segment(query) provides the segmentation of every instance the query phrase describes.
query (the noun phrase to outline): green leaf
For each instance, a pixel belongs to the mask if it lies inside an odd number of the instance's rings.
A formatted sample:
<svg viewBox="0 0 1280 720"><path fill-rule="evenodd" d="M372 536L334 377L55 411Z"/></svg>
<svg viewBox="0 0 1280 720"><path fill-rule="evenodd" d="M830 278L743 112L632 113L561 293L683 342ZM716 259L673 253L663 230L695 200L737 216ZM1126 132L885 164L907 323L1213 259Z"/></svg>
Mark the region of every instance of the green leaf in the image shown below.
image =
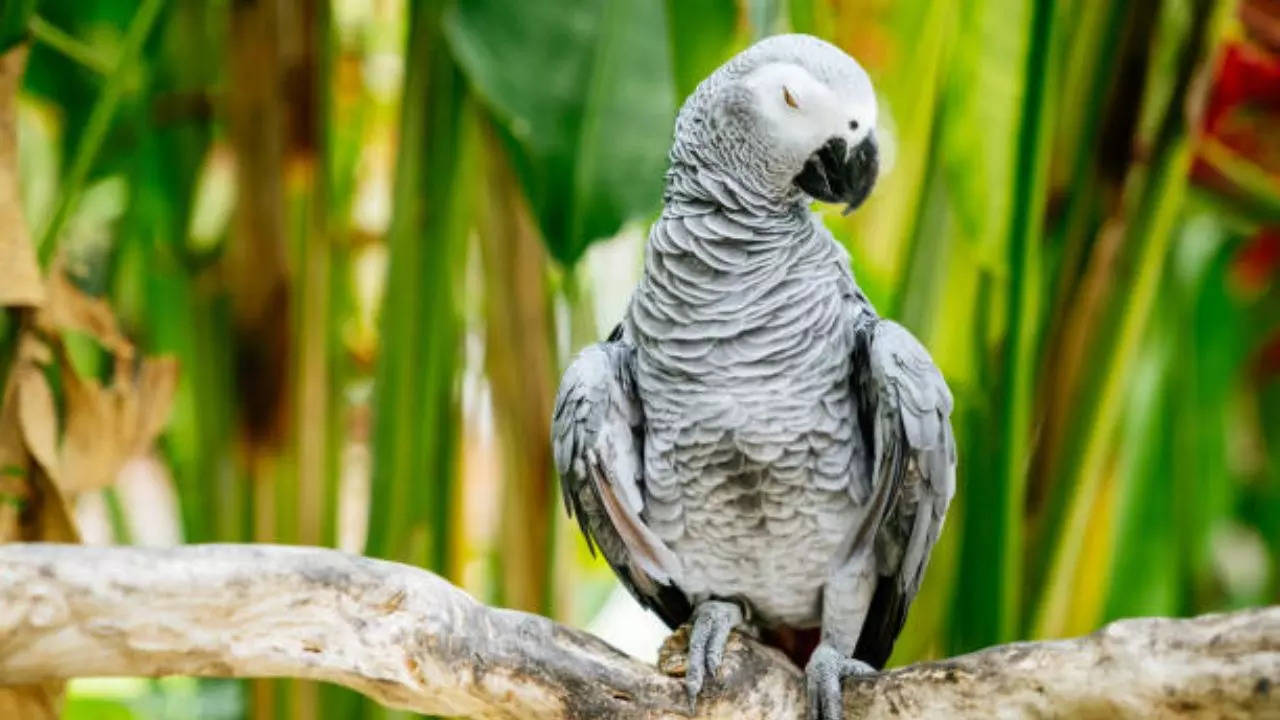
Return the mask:
<svg viewBox="0 0 1280 720"><path fill-rule="evenodd" d="M468 172L475 161L471 124L473 119L461 73L441 43L439 3L419 2L412 5L400 142L400 159L396 172L393 217L388 239L390 258L382 320L382 342L375 390L374 461L372 480L368 554L423 566L448 576L454 522L455 459L460 428L459 371L462 360L461 345L460 284L464 275L466 219L464 215L473 179Z"/></svg>
<svg viewBox="0 0 1280 720"><path fill-rule="evenodd" d="M736 0L667 0L667 17L678 101L683 101L696 87L699 82L713 71L731 55L737 40L739 24L739 7Z"/></svg>
<svg viewBox="0 0 1280 720"><path fill-rule="evenodd" d="M1267 462L1262 470L1263 480L1244 489L1241 514L1243 518L1257 528L1269 546L1273 564L1280 560L1280 378L1274 375L1269 379L1263 379L1262 384L1256 391L1259 415L1259 425L1266 449ZM1270 593L1272 597L1280 596L1280 573L1272 572Z"/></svg>
<svg viewBox="0 0 1280 720"><path fill-rule="evenodd" d="M103 76L109 76L113 69L112 61L92 46L82 42L37 15L32 15L28 27L34 40L60 53L67 58Z"/></svg>
<svg viewBox="0 0 1280 720"><path fill-rule="evenodd" d="M105 141L118 105L125 93L130 73L140 58L145 43L165 6L163 0L142 0L128 27L113 69L87 118L84 132L72 158L62 190L47 225L41 230L38 248L41 264L46 266L56 251L59 234L91 171L96 158Z"/></svg>
<svg viewBox="0 0 1280 720"><path fill-rule="evenodd" d="M209 36L205 21L208 11L203 0L172 1L148 44L147 61L157 69L116 114L115 124L137 139L127 147L127 158L116 168L127 177L128 206L119 226L117 251L113 260L113 308L147 353L173 353L182 366L172 417L162 443L177 485L185 540L194 542L246 540L242 518L248 487L234 476L231 445L235 430L234 339L227 304L186 257L185 235L196 179L212 138L213 117L192 118L184 122L155 124L153 110L166 98L202 87L224 62L222 43ZM63 102L80 100L93 104L89 96L73 96ZM50 63L63 58L48 55ZM110 142L103 152L114 152Z"/></svg>
<svg viewBox="0 0 1280 720"><path fill-rule="evenodd" d="M1 4L0 9L0 52L6 51L23 40L28 34L28 23L34 11L36 0L0 0Z"/></svg>
<svg viewBox="0 0 1280 720"><path fill-rule="evenodd" d="M792 31L798 33L815 34L816 26L814 7L812 0L790 0L788 4L789 20Z"/></svg>
<svg viewBox="0 0 1280 720"><path fill-rule="evenodd" d="M553 257L565 264L576 262L591 241L614 234L625 221L645 215L658 207L674 115L673 88L663 4L638 0L532 0L515 4L493 0L469 0L453 4L445 14L444 31L462 68L504 132L519 176Z"/></svg>
<svg viewBox="0 0 1280 720"><path fill-rule="evenodd" d="M816 28L865 66L873 82L880 105L877 136L881 143L883 169L870 199L858 212L845 217L833 206L824 207L826 225L848 246L860 285L872 302L896 315L912 245L913 230L922 224L929 164L939 132L935 131L938 105L942 96L939 89L949 67L948 58L962 10L954 4L895 3L883 4L821 0L814 5Z"/></svg>
<svg viewBox="0 0 1280 720"><path fill-rule="evenodd" d="M1170 23L1175 28L1156 41L1155 56L1172 55L1177 61L1168 93L1161 83L1151 83L1144 98L1144 112L1154 115L1150 167L1136 166L1130 172L1134 201L1125 227L1124 257L1115 264L1123 270L1113 281L1119 289L1111 300L1099 337L1092 342L1092 357L1098 358L1078 393L1093 400L1081 406L1071 421L1067 458L1062 464L1062 479L1052 490L1056 502L1051 503L1045 523L1045 542L1032 566L1037 569L1039 595L1032 616L1032 634L1036 637L1060 636L1069 629L1072 580L1077 571L1093 501L1114 450L1115 437L1131 387L1133 367L1138 360L1150 318L1161 296L1163 272L1184 202L1192 156L1185 100L1198 71L1220 41L1225 8L1204 0L1182 10L1190 22ZM1158 112L1147 110L1154 104Z"/></svg>
<svg viewBox="0 0 1280 720"><path fill-rule="evenodd" d="M940 136L942 160L961 237L974 245L983 261L998 272L1007 272L1005 252L1013 209L1018 146L1009 139L1016 137L1027 91L1026 60L1031 40L1032 4L1016 0L970 0L968 11L960 13L961 30L957 35L944 90Z"/></svg>
<svg viewBox="0 0 1280 720"><path fill-rule="evenodd" d="M1021 600L1026 471L1030 450L1029 432L1034 378L1033 353L1040 310L1040 257L1037 239L1041 225L1047 163L1046 140L1052 128L1049 60L1055 37L1053 2L1039 1L1020 17L1019 30L995 42L994 22L1018 11L1016 4L984 3L984 16L974 19L984 27L982 45L962 44L956 82L984 88L993 97L990 106L972 105L954 95L948 100L971 128L984 128L972 135L986 138L990 126L998 128L991 137L1017 137L1011 151L995 153L986 148L977 155L962 157L967 176L978 175L978 186L957 181L956 208L961 233L1003 253L1008 271L1005 279L1003 365L997 398L983 421L995 421L998 455L981 473L967 472L966 533L961 553L961 583L955 605L965 619L953 626L954 649L968 649L1014 639ZM1006 189L1003 194L978 189L984 182ZM952 134L948 147L955 147L959 140Z"/></svg>
<svg viewBox="0 0 1280 720"><path fill-rule="evenodd" d="M1110 563L1110 581L1102 619L1152 615L1169 615L1178 613L1180 573L1178 530L1171 520L1175 515L1175 493L1169 490L1170 478L1174 473L1171 456L1162 440L1173 435L1172 413L1177 387L1168 379L1168 366L1172 360L1173 334L1167 326L1173 325L1172 318L1152 334L1155 339L1135 368L1133 390L1122 436L1123 449L1116 478L1121 487L1115 531L1116 543Z"/></svg>

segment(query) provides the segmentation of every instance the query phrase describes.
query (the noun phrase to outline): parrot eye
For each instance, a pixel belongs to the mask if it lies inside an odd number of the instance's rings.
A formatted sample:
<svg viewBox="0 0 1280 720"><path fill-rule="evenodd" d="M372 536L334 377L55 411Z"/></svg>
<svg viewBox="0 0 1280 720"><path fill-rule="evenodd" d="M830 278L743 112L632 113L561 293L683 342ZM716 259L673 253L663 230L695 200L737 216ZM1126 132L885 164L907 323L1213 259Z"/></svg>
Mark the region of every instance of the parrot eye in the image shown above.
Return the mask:
<svg viewBox="0 0 1280 720"><path fill-rule="evenodd" d="M787 88L783 85L783 94L784 100L788 106L797 109L799 108L797 101Z"/></svg>

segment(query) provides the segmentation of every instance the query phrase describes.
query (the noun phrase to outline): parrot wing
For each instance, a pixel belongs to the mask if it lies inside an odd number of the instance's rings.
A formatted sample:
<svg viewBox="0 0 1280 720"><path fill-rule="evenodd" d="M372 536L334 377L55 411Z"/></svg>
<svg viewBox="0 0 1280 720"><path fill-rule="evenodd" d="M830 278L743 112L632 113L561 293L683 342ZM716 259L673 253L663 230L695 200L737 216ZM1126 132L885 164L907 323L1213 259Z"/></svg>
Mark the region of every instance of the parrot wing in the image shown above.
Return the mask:
<svg viewBox="0 0 1280 720"><path fill-rule="evenodd" d="M682 564L669 547L647 526L641 516L644 506L643 449L644 434L642 405L637 397L631 367L634 349L613 334L611 341L588 347L579 354L565 372L556 399L552 427L552 443L566 511L577 520L590 548L598 547L633 596L674 628L691 615L690 602L677 585Z"/></svg>
<svg viewBox="0 0 1280 720"><path fill-rule="evenodd" d="M876 587L853 655L877 668L884 665L903 626L907 610L917 592L931 551L940 533L944 516L955 489L956 448L950 421L952 397L946 383L923 346L904 328L884 319L863 328L854 364L863 430L870 433L867 444L874 450L871 479L876 497L884 499L875 539Z"/></svg>

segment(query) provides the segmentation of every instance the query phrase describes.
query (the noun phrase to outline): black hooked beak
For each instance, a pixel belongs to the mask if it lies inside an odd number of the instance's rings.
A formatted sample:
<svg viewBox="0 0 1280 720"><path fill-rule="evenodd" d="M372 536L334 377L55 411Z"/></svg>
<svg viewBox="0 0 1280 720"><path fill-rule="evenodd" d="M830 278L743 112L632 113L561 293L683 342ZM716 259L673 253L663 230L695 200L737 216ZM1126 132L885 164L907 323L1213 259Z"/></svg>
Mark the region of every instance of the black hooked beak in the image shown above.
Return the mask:
<svg viewBox="0 0 1280 720"><path fill-rule="evenodd" d="M794 184L806 193L820 201L846 204L845 215L861 205L868 195L875 181L878 171L878 150L873 138L869 135L850 152L844 139L839 137L833 137L807 159L802 170L793 180Z"/></svg>

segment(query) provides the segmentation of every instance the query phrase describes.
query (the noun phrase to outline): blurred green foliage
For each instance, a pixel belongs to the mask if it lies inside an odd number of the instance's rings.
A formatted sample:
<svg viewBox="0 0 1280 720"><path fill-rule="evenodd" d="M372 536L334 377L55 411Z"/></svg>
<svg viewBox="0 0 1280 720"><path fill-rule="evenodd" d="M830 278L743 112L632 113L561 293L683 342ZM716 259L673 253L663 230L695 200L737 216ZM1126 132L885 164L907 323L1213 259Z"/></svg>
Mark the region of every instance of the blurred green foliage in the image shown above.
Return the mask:
<svg viewBox="0 0 1280 720"><path fill-rule="evenodd" d="M37 0L13 0L5 3L0 13L0 50L7 50L25 37L28 31L28 24Z"/></svg>
<svg viewBox="0 0 1280 720"><path fill-rule="evenodd" d="M585 624L614 582L558 517L547 456L510 450L543 442L557 373L535 361L535 348L553 348L553 366L610 329L595 326L595 305L638 270L634 239L657 211L674 111L704 75L758 36L795 28L840 44L867 67L880 95L886 170L866 206L850 217L818 208L851 253L856 277L883 313L899 318L924 339L954 389L960 456L957 498L893 662L957 653L1004 640L1083 633L1121 615L1195 613L1280 599L1280 152L1280 102L1250 84L1280 77L1280 50L1262 45L1230 0L884 2L880 0L525 0L297 0L45 0L3 3L0 46L33 38L20 115L26 217L46 262L61 254L82 287L106 296L145 351L176 353L183 366L176 407L158 453L176 491L182 539L312 542L427 565L480 594ZM197 683L194 691L232 716L337 717L384 714L350 694L302 683ZM140 683L125 700L87 683L74 686L66 717L183 717L162 699L178 690ZM170 508L118 502L117 540ZM548 538L546 571L509 572L527 537ZM504 310L547 337L487 334Z"/></svg>

